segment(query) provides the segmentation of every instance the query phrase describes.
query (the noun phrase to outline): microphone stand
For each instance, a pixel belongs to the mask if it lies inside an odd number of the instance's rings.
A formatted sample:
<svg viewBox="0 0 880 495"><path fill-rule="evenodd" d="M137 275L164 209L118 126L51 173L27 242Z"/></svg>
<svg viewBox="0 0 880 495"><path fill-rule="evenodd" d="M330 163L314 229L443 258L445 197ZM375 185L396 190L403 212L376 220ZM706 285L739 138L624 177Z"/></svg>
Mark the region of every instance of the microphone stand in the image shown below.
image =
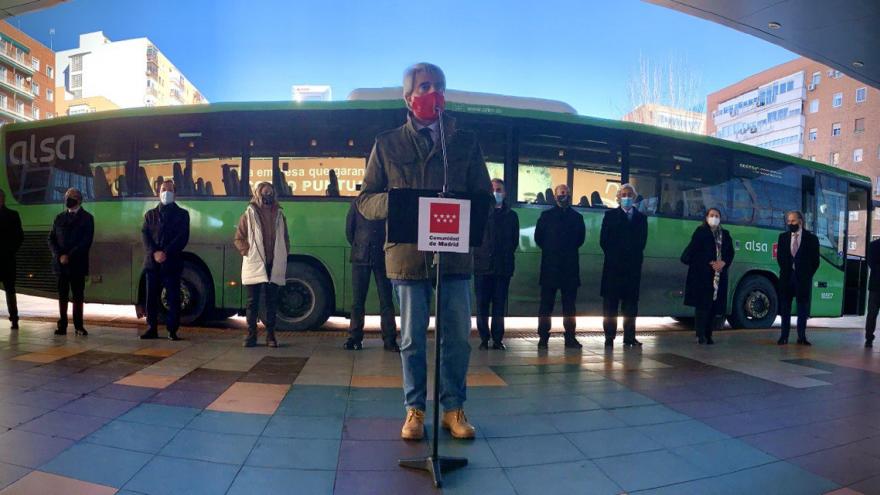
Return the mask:
<svg viewBox="0 0 880 495"><path fill-rule="evenodd" d="M441 294L442 288L441 265L442 252L434 252L434 257L436 269L435 312L435 343L434 348L435 354L434 371L432 452L430 456L416 458L400 459L398 464L402 467L423 470L431 473L434 486L438 488L442 487L442 473L464 467L469 463L467 458L440 456L438 450L440 421L439 416L439 405L441 338L443 330L442 325ZM441 149L444 171L444 178L442 190L438 197L448 197L448 165L446 141L443 117L443 110L438 107L438 121Z"/></svg>

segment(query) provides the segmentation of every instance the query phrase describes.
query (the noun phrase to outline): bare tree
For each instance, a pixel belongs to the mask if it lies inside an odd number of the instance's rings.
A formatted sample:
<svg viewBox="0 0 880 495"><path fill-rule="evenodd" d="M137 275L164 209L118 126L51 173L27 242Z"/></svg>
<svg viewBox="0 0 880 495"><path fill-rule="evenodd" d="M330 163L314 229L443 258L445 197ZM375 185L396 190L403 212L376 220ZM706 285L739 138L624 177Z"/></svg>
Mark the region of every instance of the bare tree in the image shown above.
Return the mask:
<svg viewBox="0 0 880 495"><path fill-rule="evenodd" d="M701 93L701 75L688 64L686 60L672 56L662 60L652 60L640 54L638 67L628 79L629 112L633 113L627 120L657 125L657 119L648 113L658 111L657 105L668 107L676 112L667 116L662 126L686 132L703 133L705 122L705 95ZM703 114L702 120L698 114Z"/></svg>

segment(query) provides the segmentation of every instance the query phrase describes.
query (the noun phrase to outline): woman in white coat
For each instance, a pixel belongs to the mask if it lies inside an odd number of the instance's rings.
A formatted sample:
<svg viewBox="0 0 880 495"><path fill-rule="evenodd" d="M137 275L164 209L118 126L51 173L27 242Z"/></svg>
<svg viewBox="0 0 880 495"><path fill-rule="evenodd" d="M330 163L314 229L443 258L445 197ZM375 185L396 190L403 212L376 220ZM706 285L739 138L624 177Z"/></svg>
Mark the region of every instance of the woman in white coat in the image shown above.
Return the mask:
<svg viewBox="0 0 880 495"><path fill-rule="evenodd" d="M267 182L261 182L256 186L253 197L239 221L234 238L234 244L243 257L241 279L247 290L247 314L248 334L244 343L244 347L255 347L257 340L257 322L261 292L265 293L266 316L264 322L268 347L278 347L275 335L275 328L278 293L278 288L286 284L287 256L289 252L289 239L286 220L276 199L273 186Z"/></svg>

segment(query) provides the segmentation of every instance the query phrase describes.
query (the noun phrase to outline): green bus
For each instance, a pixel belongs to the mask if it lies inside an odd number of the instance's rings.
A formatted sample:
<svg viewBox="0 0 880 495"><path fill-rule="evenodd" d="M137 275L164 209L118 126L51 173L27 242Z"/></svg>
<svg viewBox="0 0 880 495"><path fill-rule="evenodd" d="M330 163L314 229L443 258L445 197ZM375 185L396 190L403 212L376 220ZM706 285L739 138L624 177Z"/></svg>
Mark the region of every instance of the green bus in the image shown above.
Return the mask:
<svg viewBox="0 0 880 495"><path fill-rule="evenodd" d="M351 301L349 250L343 229L349 202L356 196L376 134L401 124L407 115L401 99L374 99L354 92L352 100L336 102L233 103L110 111L4 126L0 182L10 206L20 212L26 236L16 267L21 293L51 297L56 293L46 238L67 187L80 188L97 225L86 292L87 302L134 305L141 315L144 301L140 229L144 213L156 205L156 188L164 177L176 181L178 203L190 211L191 229L182 286L182 321L189 325L242 313L246 296L240 282L241 257L231 243L237 221L258 181L273 182L286 214L291 241L286 283L279 302L279 328L289 330L318 329L331 315L346 315ZM605 209L616 207L616 191L623 182L635 184L639 209L649 216L649 238L643 269L640 315L688 318L693 311L682 304L686 268L678 258L709 206L719 207L735 242L736 258L731 269L728 318L733 327L754 328L770 327L777 313L775 244L786 210L804 210L808 227L820 237L822 262L814 283L812 316L834 317L863 311L865 289L864 242L852 243L850 238L870 239L871 181L865 177L795 157L699 135L685 134L637 124L578 116L564 104L546 105L530 100L498 97L488 103L449 94L448 110L460 127L477 132L492 177L503 177L521 225L519 253L510 295L510 316L537 315L540 252L533 237L537 216L548 207L548 191L557 183L567 183L586 225L587 239L580 251L583 286L577 304L582 315L601 315L599 283L603 259L598 234ZM377 312L376 295L371 294L368 312Z"/></svg>

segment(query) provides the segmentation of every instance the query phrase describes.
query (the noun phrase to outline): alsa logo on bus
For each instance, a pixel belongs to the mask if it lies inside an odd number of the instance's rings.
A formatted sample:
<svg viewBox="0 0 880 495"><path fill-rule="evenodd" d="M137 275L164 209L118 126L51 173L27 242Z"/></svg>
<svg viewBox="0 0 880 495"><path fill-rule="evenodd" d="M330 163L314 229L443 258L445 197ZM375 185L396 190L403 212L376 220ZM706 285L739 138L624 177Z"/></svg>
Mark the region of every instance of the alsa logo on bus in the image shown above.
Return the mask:
<svg viewBox="0 0 880 495"><path fill-rule="evenodd" d="M9 159L11 164L16 165L22 165L26 163L50 163L56 160L69 160L74 158L75 148L75 139L74 135L64 135L57 139L53 137L49 137L44 139L39 142L39 151L37 148L37 140L35 135L31 135L29 139L18 141L11 145L9 152Z"/></svg>

